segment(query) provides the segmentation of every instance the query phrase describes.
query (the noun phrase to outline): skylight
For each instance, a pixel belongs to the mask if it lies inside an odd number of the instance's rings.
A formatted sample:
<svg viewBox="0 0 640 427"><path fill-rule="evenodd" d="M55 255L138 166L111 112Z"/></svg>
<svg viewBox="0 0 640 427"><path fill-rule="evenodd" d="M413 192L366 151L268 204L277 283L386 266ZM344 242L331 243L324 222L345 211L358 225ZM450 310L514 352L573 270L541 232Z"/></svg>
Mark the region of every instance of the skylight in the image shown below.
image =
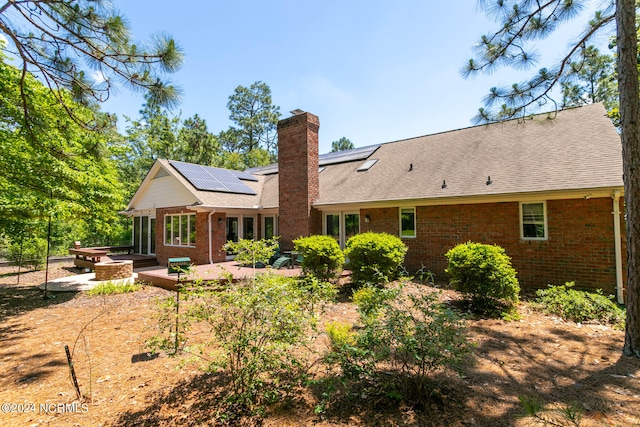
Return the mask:
<svg viewBox="0 0 640 427"><path fill-rule="evenodd" d="M377 159L370 159L366 161L356 170L359 172L367 171L379 160Z"/></svg>

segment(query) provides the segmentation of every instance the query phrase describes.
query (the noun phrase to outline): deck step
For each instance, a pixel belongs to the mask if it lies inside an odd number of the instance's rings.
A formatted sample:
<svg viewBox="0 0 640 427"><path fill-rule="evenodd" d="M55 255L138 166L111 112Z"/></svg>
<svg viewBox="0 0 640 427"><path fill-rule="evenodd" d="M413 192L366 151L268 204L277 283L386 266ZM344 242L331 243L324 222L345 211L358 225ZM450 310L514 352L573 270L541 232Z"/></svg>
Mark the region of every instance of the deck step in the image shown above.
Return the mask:
<svg viewBox="0 0 640 427"><path fill-rule="evenodd" d="M149 267L158 266L159 264L156 258L145 258L147 259L134 260L134 263L133 268L142 268Z"/></svg>

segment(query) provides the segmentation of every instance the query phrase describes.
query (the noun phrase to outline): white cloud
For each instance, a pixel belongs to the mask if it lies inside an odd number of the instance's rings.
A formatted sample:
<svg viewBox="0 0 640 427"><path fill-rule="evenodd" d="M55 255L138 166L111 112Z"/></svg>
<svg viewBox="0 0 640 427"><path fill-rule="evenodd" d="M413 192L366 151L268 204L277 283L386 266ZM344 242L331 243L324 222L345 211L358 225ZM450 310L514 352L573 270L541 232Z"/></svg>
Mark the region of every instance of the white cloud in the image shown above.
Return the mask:
<svg viewBox="0 0 640 427"><path fill-rule="evenodd" d="M107 81L107 77L99 70L97 70L90 74L90 77L97 83L102 83L106 81Z"/></svg>

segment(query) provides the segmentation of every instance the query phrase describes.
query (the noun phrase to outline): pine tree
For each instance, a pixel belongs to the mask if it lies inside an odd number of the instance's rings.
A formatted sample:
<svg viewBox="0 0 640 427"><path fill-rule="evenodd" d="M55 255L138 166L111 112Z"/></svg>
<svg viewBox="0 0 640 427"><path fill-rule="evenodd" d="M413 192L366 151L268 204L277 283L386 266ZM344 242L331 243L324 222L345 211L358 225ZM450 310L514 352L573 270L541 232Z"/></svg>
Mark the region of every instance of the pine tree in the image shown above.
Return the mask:
<svg viewBox="0 0 640 427"><path fill-rule="evenodd" d="M485 108L481 108L475 120L479 122L493 122L523 116L545 104L557 105L551 94L553 88L572 77L572 64L579 59L594 35L614 26L616 30L617 62L621 138L622 144L627 233L628 269L626 289L627 318L623 354L640 358L640 232L635 225L640 223L640 103L638 86L636 11L635 0L618 0L609 4L605 9L597 11L585 30L569 47L565 56L553 67L540 69L538 73L527 81L502 88L491 88L489 94L485 99ZM529 0L480 0L479 6L498 23L500 29L482 37L477 49L477 58L469 60L461 73L466 76L504 66L524 68L535 63L538 57L529 48L531 42L545 38L560 25L577 16L585 6L585 1L550 0L543 2L533 2Z"/></svg>

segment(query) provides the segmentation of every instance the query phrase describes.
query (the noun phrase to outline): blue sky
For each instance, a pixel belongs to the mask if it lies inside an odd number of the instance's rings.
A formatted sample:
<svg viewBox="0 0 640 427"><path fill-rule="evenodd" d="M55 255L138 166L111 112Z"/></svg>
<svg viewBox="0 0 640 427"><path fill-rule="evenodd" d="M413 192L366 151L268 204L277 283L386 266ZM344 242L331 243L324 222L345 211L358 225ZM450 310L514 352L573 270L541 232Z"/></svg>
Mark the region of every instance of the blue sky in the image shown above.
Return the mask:
<svg viewBox="0 0 640 427"><path fill-rule="evenodd" d="M206 120L210 131L216 133L229 127L227 100L238 85L249 86L257 80L270 85L274 104L279 106L283 117L288 117L291 110L299 108L320 117L320 153L330 152L331 142L345 136L358 147L466 127L481 105L481 100L490 87L514 83L527 77L532 71L518 74L506 69L465 81L458 71L473 54L472 48L482 34L496 28L476 7L476 1L368 0L302 2L286 0L261 1L239 0L230 2L147 0L113 0L114 5L127 19L135 36L141 40L148 40L158 33L167 33L173 36L186 53L182 70L169 76L183 90L183 101L176 111L183 119L197 114ZM544 59L533 71L560 57L563 49L592 15L587 12L555 36L537 46ZM122 116L137 117L143 101L142 97L122 89L103 106L103 110L118 114L121 130L126 125Z"/></svg>

